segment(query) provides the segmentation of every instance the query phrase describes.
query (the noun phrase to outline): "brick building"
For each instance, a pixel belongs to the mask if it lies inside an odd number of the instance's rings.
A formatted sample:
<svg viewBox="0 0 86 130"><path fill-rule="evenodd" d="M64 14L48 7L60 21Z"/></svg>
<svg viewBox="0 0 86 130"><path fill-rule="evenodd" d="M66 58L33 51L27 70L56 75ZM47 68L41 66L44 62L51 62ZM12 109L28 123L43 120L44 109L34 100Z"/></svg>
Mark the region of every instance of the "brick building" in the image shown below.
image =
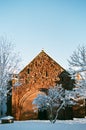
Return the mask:
<svg viewBox="0 0 86 130"><path fill-rule="evenodd" d="M69 74L65 71L66 70L62 67L55 61L42 50L25 68L21 71L17 77L13 78L17 80L13 80L12 98L12 114L15 118L17 120L37 119L38 119L38 113L34 113L32 102L33 100L37 95L39 93L42 91L46 91L49 87L54 86L58 83L63 85L63 87L67 89L71 89L73 84L72 85L72 81L70 79ZM17 82L19 82L19 85L16 85L16 86L13 84Z"/></svg>

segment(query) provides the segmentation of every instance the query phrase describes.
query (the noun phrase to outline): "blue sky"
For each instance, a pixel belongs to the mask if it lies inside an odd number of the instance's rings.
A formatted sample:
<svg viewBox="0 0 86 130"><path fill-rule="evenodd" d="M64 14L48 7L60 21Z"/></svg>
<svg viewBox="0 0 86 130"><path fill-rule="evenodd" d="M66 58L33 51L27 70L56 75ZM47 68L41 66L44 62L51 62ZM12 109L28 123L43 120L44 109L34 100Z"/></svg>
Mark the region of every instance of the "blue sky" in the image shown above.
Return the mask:
<svg viewBox="0 0 86 130"><path fill-rule="evenodd" d="M22 57L24 66L28 64L36 55L38 55L41 50L44 49L47 54L49 55L59 63L62 67L67 68L68 68L68 63L67 61L79 44L86 44L86 0L0 0L0 36L5 35L16 45L16 51L20 52Z"/></svg>

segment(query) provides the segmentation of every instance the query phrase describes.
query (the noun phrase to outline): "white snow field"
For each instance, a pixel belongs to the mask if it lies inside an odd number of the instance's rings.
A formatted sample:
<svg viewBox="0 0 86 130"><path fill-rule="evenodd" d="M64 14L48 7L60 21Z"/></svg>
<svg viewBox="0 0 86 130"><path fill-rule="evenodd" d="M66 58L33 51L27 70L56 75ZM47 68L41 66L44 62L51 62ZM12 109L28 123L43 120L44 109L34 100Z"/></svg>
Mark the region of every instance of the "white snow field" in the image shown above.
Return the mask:
<svg viewBox="0 0 86 130"><path fill-rule="evenodd" d="M45 121L35 120L31 121L33 120L25 121L14 121L14 123L9 123L11 124L7 123L9 124L0 124L0 130L86 130L86 117L85 119L81 119L67 120L65 121L57 120L56 123L52 124L52 123L49 122L51 121Z"/></svg>

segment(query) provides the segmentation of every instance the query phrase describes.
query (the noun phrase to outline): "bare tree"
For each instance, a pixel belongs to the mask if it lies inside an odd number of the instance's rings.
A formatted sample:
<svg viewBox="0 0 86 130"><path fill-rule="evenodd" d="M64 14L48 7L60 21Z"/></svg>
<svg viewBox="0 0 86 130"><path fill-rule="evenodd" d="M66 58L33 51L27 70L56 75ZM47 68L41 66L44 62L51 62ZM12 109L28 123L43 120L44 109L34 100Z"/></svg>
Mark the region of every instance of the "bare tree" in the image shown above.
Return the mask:
<svg viewBox="0 0 86 130"><path fill-rule="evenodd" d="M73 89L75 93L76 97L77 98L73 98L73 101L77 102L79 107L81 107L80 109L85 108L86 105L85 103L86 95L86 46L82 45L83 46L77 46L79 47L75 50L70 58L70 60L68 60L70 68L69 67L69 71L71 75L72 79L76 80L75 81L75 88ZM84 109L83 114L84 112L83 116L85 117L85 109Z"/></svg>
<svg viewBox="0 0 86 130"><path fill-rule="evenodd" d="M69 71L70 72L73 79L75 79L76 82L75 83L76 88L75 88L77 92L78 93L86 98L86 46L82 45L83 46L79 46L73 53L71 57L70 55L70 60L68 60L69 64L69 68L70 66Z"/></svg>
<svg viewBox="0 0 86 130"><path fill-rule="evenodd" d="M74 103L71 99L73 96L73 91L69 90L68 92L68 90L64 90L64 87L63 89L61 84L59 85L58 85L54 87L49 88L47 94L41 93L42 94L38 94L38 96L34 99L33 104L35 104L34 109L37 110L42 111L46 110L49 111L50 115L49 113L50 117L49 118L52 123L55 123L57 119L59 111L63 108L64 108L68 105L73 105Z"/></svg>
<svg viewBox="0 0 86 130"><path fill-rule="evenodd" d="M6 114L7 110L7 104L6 106L7 100L7 95L10 91L11 88L8 86L8 81L12 79L11 78L12 74L16 72L17 73L19 69L20 58L19 55L17 55L14 51L14 45L9 41L7 41L9 40L3 37L0 37L0 117L2 114L2 116Z"/></svg>

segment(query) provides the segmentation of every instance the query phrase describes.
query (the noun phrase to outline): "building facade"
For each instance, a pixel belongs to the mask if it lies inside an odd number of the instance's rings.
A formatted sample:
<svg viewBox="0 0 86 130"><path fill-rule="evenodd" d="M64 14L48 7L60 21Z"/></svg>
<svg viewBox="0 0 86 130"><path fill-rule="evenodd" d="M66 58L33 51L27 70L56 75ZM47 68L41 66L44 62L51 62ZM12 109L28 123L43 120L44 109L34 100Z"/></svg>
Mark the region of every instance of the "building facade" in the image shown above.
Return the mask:
<svg viewBox="0 0 86 130"><path fill-rule="evenodd" d="M32 103L34 99L41 91L45 91L52 86L55 86L57 84L62 84L63 87L67 89L71 89L73 86L73 84L71 80L70 79L68 72L55 61L47 54L42 50L25 68L20 72L17 78L17 80L15 80L16 78L13 80L12 97L12 114L15 118L17 120L37 119L39 118L38 116L38 112L34 112L33 108L33 104ZM17 84L18 83L20 84Z"/></svg>

